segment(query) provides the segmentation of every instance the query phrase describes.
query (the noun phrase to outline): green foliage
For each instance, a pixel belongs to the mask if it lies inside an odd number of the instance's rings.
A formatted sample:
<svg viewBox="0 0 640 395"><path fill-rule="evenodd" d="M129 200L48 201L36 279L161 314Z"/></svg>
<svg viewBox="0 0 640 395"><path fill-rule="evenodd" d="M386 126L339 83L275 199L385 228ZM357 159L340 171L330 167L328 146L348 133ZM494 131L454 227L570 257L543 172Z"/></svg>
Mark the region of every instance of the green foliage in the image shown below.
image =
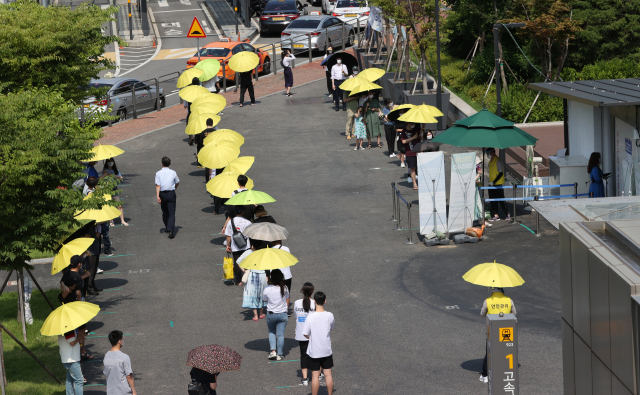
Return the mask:
<svg viewBox="0 0 640 395"><path fill-rule="evenodd" d="M640 0L574 0L572 4L574 18L581 21L583 30L576 35L576 39L571 43L568 66L580 69L585 65L604 60L610 60L617 57L630 57L637 61L640 56L640 48L637 44L640 40Z"/></svg>
<svg viewBox="0 0 640 395"><path fill-rule="evenodd" d="M563 74L563 79L567 81L586 80L611 79L636 78L640 78L640 65L637 61L630 59L613 59L608 61L599 61L594 64L586 66L579 72L572 68L566 68Z"/></svg>
<svg viewBox="0 0 640 395"><path fill-rule="evenodd" d="M514 85L510 87L508 94L502 96L502 117L513 122L519 123L523 122L538 92L529 89L525 86L521 85ZM546 94L541 93L527 121L528 123L533 122L538 122L563 121L563 110L562 99L557 97L552 97Z"/></svg>
<svg viewBox="0 0 640 395"><path fill-rule="evenodd" d="M84 176L81 160L88 160L93 143L101 134L101 128L95 124L99 119L91 116L84 126L80 124L75 113L75 107L70 101L65 101L61 94L43 89L0 95L0 131L0 202L0 221L3 225L3 230L0 234L0 265L4 269L22 267L32 251L54 250L58 245L57 240L66 235L62 228L68 228L77 222L73 218L77 209L101 207L102 189L98 190L91 199L83 200L82 192L69 188L74 181ZM105 186L104 191L110 191L116 185L114 180L100 181Z"/></svg>
<svg viewBox="0 0 640 395"><path fill-rule="evenodd" d="M99 6L83 3L73 10L69 7L53 7L44 8L34 1L19 0L5 5L0 5L0 18L3 26L0 30L0 79L3 83L3 90L13 92L31 87L53 87L59 90L64 99L79 102L89 94L85 89L91 78L96 78L100 71L114 68L114 63L102 57L106 45L119 40L116 36L107 37L102 34L102 25L112 20L111 15L117 12L115 6L102 11Z"/></svg>

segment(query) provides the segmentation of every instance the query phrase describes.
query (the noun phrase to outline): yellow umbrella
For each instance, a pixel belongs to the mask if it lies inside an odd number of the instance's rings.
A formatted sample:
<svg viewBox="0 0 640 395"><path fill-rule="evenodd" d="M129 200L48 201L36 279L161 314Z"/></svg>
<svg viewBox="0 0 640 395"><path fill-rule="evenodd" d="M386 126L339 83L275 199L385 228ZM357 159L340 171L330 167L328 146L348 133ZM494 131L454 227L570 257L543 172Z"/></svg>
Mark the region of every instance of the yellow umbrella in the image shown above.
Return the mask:
<svg viewBox="0 0 640 395"><path fill-rule="evenodd" d="M97 222L104 222L116 218L120 216L120 211L115 207L104 204L101 209L92 209L80 210L76 211L75 218L77 220L94 220ZM111 195L103 195L105 201L112 200ZM91 193L84 198L85 201L91 197Z"/></svg>
<svg viewBox="0 0 640 395"><path fill-rule="evenodd" d="M343 90L351 91L362 83L365 82L371 82L366 79L362 78L359 75L354 77L346 79L346 81L342 83L339 87Z"/></svg>
<svg viewBox="0 0 640 395"><path fill-rule="evenodd" d="M204 139L203 144L205 145L211 142L223 140L227 140L232 141L238 144L238 146L242 146L244 143L244 137L239 133L229 129L219 129L212 133Z"/></svg>
<svg viewBox="0 0 640 395"><path fill-rule="evenodd" d="M207 95L202 96L198 98L192 102L192 106L198 106L204 103L212 103L216 104L219 103L224 107L222 108L226 107L226 101L225 97L218 94L212 93L209 92Z"/></svg>
<svg viewBox="0 0 640 395"><path fill-rule="evenodd" d="M221 141L209 143L201 149L198 154L198 162L209 169L215 169L222 168L230 162L238 157L240 153L240 147L234 142L226 140L219 140Z"/></svg>
<svg viewBox="0 0 640 395"><path fill-rule="evenodd" d="M490 287L513 287L521 285L525 282L519 274L515 270L508 266L494 262L492 263L485 263L477 265L462 276L464 280L473 284Z"/></svg>
<svg viewBox="0 0 640 395"><path fill-rule="evenodd" d="M224 109L224 104L220 103L204 102L196 106L192 102L191 107L191 116L200 114L209 113L217 114Z"/></svg>
<svg viewBox="0 0 640 395"><path fill-rule="evenodd" d="M56 309L47 317L40 330L41 334L47 336L52 336L61 335L75 329L89 321L99 313L101 307L92 303L81 301L75 301L73 302L64 304Z"/></svg>
<svg viewBox="0 0 640 395"><path fill-rule="evenodd" d="M207 182L206 188L208 192L215 196L223 198L231 198L232 192L239 188L237 177L243 173L231 172L222 172L224 173L218 174ZM250 190L253 189L254 184L251 178L247 177L248 181L245 187Z"/></svg>
<svg viewBox="0 0 640 395"><path fill-rule="evenodd" d="M54 258L51 268L51 274L53 275L61 271L69 265L71 257L75 255L81 255L94 243L95 239L91 238L79 238L61 246L59 251Z"/></svg>
<svg viewBox="0 0 640 395"><path fill-rule="evenodd" d="M197 78L201 76L204 72L204 70L197 68L193 68L185 70L178 79L177 84L177 88L180 89L188 86L192 84L193 78Z"/></svg>
<svg viewBox="0 0 640 395"><path fill-rule="evenodd" d="M202 113L200 114L191 114L188 124L185 129L185 133L191 135L199 134L205 129L207 128L206 121L211 118L213 122L213 126L217 125L221 119L217 114L209 113Z"/></svg>
<svg viewBox="0 0 640 395"><path fill-rule="evenodd" d="M398 120L407 122L420 123L435 123L438 121L433 117L439 117L444 115L440 110L433 106L426 105L423 103L422 105L418 105L410 109L404 114L398 118Z"/></svg>
<svg viewBox="0 0 640 395"><path fill-rule="evenodd" d="M229 67L233 70L237 72L247 72L255 69L259 62L259 57L253 52L244 51L236 54L231 57L229 61Z"/></svg>
<svg viewBox="0 0 640 395"><path fill-rule="evenodd" d="M362 82L352 90L350 96L352 96L356 94L365 92L373 90L382 89L382 87L376 84L366 80L363 81L365 82Z"/></svg>
<svg viewBox="0 0 640 395"><path fill-rule="evenodd" d="M298 261L297 258L288 252L280 249L271 248L267 248L261 249L252 253L239 264L243 269L258 270L272 270L279 269L295 265Z"/></svg>
<svg viewBox="0 0 640 395"><path fill-rule="evenodd" d="M241 174L245 174L251 167L254 162L255 157L251 156L243 156L245 157L240 157L233 160L224 168L223 172L236 172Z"/></svg>
<svg viewBox="0 0 640 395"><path fill-rule="evenodd" d="M359 73L358 76L368 80L372 82L377 80L382 77L385 73L385 70L377 68L368 68Z"/></svg>
<svg viewBox="0 0 640 395"><path fill-rule="evenodd" d="M410 109L415 107L415 105L411 104L404 104L396 106L392 111L391 109L390 113L396 111L404 109Z"/></svg>
<svg viewBox="0 0 640 395"><path fill-rule="evenodd" d="M200 86L191 85L181 89L179 92L179 96L184 100L190 103L199 98L207 95L211 93L205 88Z"/></svg>
<svg viewBox="0 0 640 395"><path fill-rule="evenodd" d="M94 161L105 160L119 155L125 152L125 151L113 145L103 145L99 144L98 146L94 146L90 151L95 155L87 161Z"/></svg>

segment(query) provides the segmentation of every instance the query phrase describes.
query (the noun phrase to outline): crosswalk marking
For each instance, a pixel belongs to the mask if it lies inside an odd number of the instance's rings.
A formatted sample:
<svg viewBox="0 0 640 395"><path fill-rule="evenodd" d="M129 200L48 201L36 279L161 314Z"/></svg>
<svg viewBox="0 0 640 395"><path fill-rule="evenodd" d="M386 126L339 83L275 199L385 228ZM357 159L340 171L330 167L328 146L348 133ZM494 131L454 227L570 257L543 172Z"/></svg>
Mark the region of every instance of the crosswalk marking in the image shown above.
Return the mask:
<svg viewBox="0 0 640 395"><path fill-rule="evenodd" d="M153 60L174 59L187 59L192 57L198 49L194 47L192 48L165 49L159 51L158 55Z"/></svg>
<svg viewBox="0 0 640 395"><path fill-rule="evenodd" d="M161 7L168 7L169 5L167 0L158 0L158 5Z"/></svg>

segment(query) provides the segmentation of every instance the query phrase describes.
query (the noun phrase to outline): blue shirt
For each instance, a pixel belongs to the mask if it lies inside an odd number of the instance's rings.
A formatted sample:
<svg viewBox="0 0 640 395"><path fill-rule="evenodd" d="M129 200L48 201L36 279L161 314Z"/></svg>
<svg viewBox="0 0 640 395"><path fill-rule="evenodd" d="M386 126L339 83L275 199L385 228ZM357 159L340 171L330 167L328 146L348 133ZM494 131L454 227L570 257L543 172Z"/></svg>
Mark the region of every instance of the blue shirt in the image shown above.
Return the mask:
<svg viewBox="0 0 640 395"><path fill-rule="evenodd" d="M180 182L176 172L167 167L163 167L161 170L156 173L155 180L155 184L160 186L160 191L171 191L175 190L176 184Z"/></svg>
<svg viewBox="0 0 640 395"><path fill-rule="evenodd" d="M84 172L87 174L87 177L94 177L99 178L99 175L97 171L94 167L94 166L87 164Z"/></svg>
<svg viewBox="0 0 640 395"><path fill-rule="evenodd" d="M387 107L384 107L382 110L383 116L387 117L386 116L391 112L391 109ZM383 123L385 124L383 125L394 125L394 122L392 121L388 121Z"/></svg>

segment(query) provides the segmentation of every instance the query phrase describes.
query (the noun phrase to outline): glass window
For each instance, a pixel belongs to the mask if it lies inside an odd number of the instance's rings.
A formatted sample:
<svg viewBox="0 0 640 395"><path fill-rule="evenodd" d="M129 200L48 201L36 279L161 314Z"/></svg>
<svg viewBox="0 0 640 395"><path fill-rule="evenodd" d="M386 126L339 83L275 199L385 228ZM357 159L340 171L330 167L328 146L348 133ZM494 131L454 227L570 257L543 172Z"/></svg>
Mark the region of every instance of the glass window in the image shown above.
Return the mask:
<svg viewBox="0 0 640 395"><path fill-rule="evenodd" d="M148 87L145 83L141 82L138 82L135 84L136 90L144 89L148 89Z"/></svg>
<svg viewBox="0 0 640 395"><path fill-rule="evenodd" d="M302 19L298 18L289 24L288 28L307 29L314 29L318 28L319 22L317 19Z"/></svg>
<svg viewBox="0 0 640 395"><path fill-rule="evenodd" d="M244 43L242 45L244 49L244 51L253 52L255 53L256 51L254 47L253 47L249 44Z"/></svg>
<svg viewBox="0 0 640 395"><path fill-rule="evenodd" d="M245 50L243 48L242 45L237 45L233 48L232 53L232 54L236 54Z"/></svg>
<svg viewBox="0 0 640 395"><path fill-rule="evenodd" d="M359 7L366 7L366 3L365 1L351 0L338 0L336 7L337 8Z"/></svg>
<svg viewBox="0 0 640 395"><path fill-rule="evenodd" d="M265 5L264 11L279 11L294 12L298 10L296 6L295 1L271 0Z"/></svg>
<svg viewBox="0 0 640 395"><path fill-rule="evenodd" d="M230 50L227 48L202 48L200 51L200 55L203 56L221 57L225 57L229 54Z"/></svg>
<svg viewBox="0 0 640 395"><path fill-rule="evenodd" d="M342 23L342 21L340 19L336 18L331 18L332 24L330 25L341 25Z"/></svg>
<svg viewBox="0 0 640 395"><path fill-rule="evenodd" d="M131 86L131 82L130 81L126 81L122 83L118 86L118 88L112 93L115 95L117 95L125 93L128 91L130 91Z"/></svg>
<svg viewBox="0 0 640 395"><path fill-rule="evenodd" d="M322 28L326 28L330 26L334 22L332 22L331 18L329 18L325 20L322 25Z"/></svg>

